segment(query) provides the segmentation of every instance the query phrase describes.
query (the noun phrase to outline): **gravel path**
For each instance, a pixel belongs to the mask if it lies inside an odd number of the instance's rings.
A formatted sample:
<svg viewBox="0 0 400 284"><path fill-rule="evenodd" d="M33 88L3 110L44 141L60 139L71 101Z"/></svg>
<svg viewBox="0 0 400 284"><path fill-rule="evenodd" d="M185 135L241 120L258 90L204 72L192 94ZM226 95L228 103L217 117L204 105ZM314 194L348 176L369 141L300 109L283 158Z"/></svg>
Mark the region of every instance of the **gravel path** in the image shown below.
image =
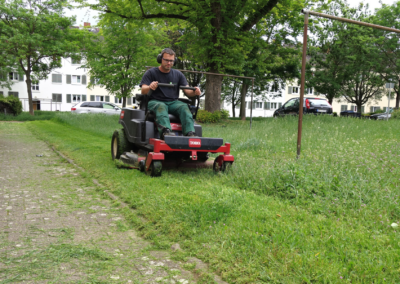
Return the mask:
<svg viewBox="0 0 400 284"><path fill-rule="evenodd" d="M35 138L28 130L29 123L0 123L0 283L196 283L196 275L182 268L196 266L194 262L184 264L171 260L168 252L152 250L151 244L140 238L134 230L128 225L120 211L121 207L105 195L102 188L96 185L90 180L81 176L76 168L54 152L43 142Z"/></svg>

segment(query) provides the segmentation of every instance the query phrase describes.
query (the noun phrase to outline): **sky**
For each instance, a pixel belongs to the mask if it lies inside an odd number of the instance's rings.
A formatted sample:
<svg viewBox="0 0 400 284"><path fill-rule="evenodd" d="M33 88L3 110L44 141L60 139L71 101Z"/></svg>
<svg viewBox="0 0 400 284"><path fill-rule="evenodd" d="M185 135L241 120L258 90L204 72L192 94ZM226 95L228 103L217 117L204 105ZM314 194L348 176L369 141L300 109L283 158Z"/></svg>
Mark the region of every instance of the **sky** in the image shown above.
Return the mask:
<svg viewBox="0 0 400 284"><path fill-rule="evenodd" d="M76 25L80 25L83 26L84 21L85 22L89 22L93 26L95 26L98 21L97 17L99 13L90 9L86 8L87 9L75 9L71 11L67 11L66 14L68 16L75 15L76 17ZM381 6L380 1L381 1L385 4L392 5L396 0L362 0L364 1L358 0L347 0L347 1L351 7L357 7L360 2L368 3L371 11L373 12L376 8L380 8ZM90 3L96 3L96 1L94 0L89 0Z"/></svg>

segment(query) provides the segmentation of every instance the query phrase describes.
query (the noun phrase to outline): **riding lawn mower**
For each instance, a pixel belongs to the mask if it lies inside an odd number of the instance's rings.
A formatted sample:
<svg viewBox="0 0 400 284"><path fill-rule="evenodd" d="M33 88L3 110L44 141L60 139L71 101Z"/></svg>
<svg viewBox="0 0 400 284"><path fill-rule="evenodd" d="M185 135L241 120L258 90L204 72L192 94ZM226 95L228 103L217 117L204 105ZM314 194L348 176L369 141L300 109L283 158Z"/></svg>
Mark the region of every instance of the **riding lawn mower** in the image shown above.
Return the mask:
<svg viewBox="0 0 400 284"><path fill-rule="evenodd" d="M112 160L118 159L125 166L131 168L136 168L145 173L153 177L157 177L161 176L163 168L196 168L213 167L214 172L224 172L228 170L234 161L234 157L230 153L230 143L223 144L223 138L210 138L202 137L202 126L194 123L195 133L195 137L191 137L183 136L181 123L178 117L169 114L172 131L176 136L166 136L161 141L155 120L155 114L147 109L148 99L151 93L151 89L147 95L136 95L136 100L139 104L139 109L123 108L121 112L119 122L124 128L115 130L112 137L111 148ZM195 120L199 106L200 99L197 95L197 106L193 106L190 99L178 98L181 101L187 104ZM212 161L209 160L209 153L223 153ZM158 83L158 87L175 87L175 84L170 84ZM195 90L195 88L180 86L180 89L186 89Z"/></svg>

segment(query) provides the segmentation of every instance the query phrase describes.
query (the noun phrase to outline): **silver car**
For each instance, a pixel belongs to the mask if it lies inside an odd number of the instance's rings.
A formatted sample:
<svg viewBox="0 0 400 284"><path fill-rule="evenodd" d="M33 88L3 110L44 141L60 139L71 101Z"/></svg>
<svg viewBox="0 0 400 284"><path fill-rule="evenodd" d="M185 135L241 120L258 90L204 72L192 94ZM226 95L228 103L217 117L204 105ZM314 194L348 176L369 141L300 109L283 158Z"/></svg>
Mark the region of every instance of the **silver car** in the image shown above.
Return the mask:
<svg viewBox="0 0 400 284"><path fill-rule="evenodd" d="M114 104L107 102L82 102L77 104L71 108L71 113L103 113L109 115L120 115L121 109L121 108Z"/></svg>
<svg viewBox="0 0 400 284"><path fill-rule="evenodd" d="M387 113L381 113L375 114L370 116L370 119L377 120L385 120L389 118L390 120L391 114L394 110L393 108L390 108L389 113L385 112Z"/></svg>

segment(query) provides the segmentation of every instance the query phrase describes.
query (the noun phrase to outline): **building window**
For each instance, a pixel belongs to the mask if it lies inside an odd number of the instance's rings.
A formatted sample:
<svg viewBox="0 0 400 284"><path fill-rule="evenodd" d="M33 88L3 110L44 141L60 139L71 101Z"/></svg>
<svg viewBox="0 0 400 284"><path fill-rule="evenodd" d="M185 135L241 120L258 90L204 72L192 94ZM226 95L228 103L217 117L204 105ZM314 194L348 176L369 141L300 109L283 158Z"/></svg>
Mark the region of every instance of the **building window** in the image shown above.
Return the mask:
<svg viewBox="0 0 400 284"><path fill-rule="evenodd" d="M8 96L13 96L17 98L19 97L18 92L10 91L8 92Z"/></svg>
<svg viewBox="0 0 400 284"><path fill-rule="evenodd" d="M288 87L288 94L293 94L291 93L295 94L298 94L299 92L299 87L298 87L290 86L292 87Z"/></svg>
<svg viewBox="0 0 400 284"><path fill-rule="evenodd" d="M262 102L256 102L255 105L256 108L262 108Z"/></svg>
<svg viewBox="0 0 400 284"><path fill-rule="evenodd" d="M372 112L376 112L376 111L380 110L380 107L378 106L371 106L370 109L371 114Z"/></svg>
<svg viewBox="0 0 400 284"><path fill-rule="evenodd" d="M95 96L95 101L104 101L104 96Z"/></svg>
<svg viewBox="0 0 400 284"><path fill-rule="evenodd" d="M277 109L277 103L275 102L276 103L271 103L271 109Z"/></svg>
<svg viewBox="0 0 400 284"><path fill-rule="evenodd" d="M268 110L272 107L270 107L270 102L264 102L264 110Z"/></svg>
<svg viewBox="0 0 400 284"><path fill-rule="evenodd" d="M81 76L79 75L72 75L72 84L80 84L81 82Z"/></svg>
<svg viewBox="0 0 400 284"><path fill-rule="evenodd" d="M62 83L62 75L60 74L52 74L52 83Z"/></svg>
<svg viewBox="0 0 400 284"><path fill-rule="evenodd" d="M9 72L9 80L14 81L22 81L24 80L24 76L23 75L16 72Z"/></svg>
<svg viewBox="0 0 400 284"><path fill-rule="evenodd" d="M347 109L347 105L341 105L341 112L348 110Z"/></svg>
<svg viewBox="0 0 400 284"><path fill-rule="evenodd" d="M81 95L77 95L73 94L72 97L72 102L75 103L80 103L81 101Z"/></svg>
<svg viewBox="0 0 400 284"><path fill-rule="evenodd" d="M306 88L305 90L305 94L312 94L313 92L313 88Z"/></svg>
<svg viewBox="0 0 400 284"><path fill-rule="evenodd" d="M351 111L357 112L357 106L352 105L351 107Z"/></svg>
<svg viewBox="0 0 400 284"><path fill-rule="evenodd" d="M62 94L52 94L52 101L55 102L62 102Z"/></svg>
<svg viewBox="0 0 400 284"><path fill-rule="evenodd" d="M32 83L32 90L35 91L39 91L39 84L37 83Z"/></svg>
<svg viewBox="0 0 400 284"><path fill-rule="evenodd" d="M71 64L81 64L81 59L75 59L71 58Z"/></svg>

